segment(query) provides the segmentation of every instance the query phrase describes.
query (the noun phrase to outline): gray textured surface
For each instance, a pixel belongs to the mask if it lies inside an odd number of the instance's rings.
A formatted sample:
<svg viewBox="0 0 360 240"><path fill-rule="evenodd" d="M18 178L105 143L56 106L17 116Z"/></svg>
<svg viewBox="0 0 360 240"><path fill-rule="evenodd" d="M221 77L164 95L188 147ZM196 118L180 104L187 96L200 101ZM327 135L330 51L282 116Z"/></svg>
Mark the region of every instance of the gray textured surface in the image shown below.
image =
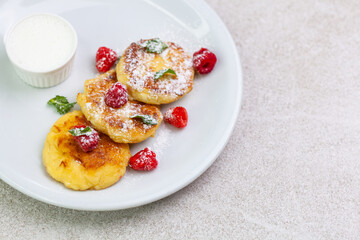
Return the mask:
<svg viewBox="0 0 360 240"><path fill-rule="evenodd" d="M360 41L360 1L314 1L276 0L270 1L236 0L208 0L209 4L214 8L227 25L236 42L244 69L244 95L242 109L230 142L215 163L199 178L189 186L169 197L149 205L121 211L107 212L79 212L51 206L29 198L0 181L0 239L190 239L358 239L360 235Z"/></svg>

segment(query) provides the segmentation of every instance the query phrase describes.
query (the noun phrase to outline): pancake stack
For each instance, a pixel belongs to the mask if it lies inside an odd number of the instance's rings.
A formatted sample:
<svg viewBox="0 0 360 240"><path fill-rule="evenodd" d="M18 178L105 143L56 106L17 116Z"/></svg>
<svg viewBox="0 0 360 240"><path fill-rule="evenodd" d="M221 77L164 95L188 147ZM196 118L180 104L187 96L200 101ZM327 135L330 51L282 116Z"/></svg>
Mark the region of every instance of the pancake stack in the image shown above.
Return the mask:
<svg viewBox="0 0 360 240"><path fill-rule="evenodd" d="M158 39L148 39L132 43L124 52L115 69L85 81L83 93L78 94L77 101L82 111L74 111L66 114L56 121L47 136L43 150L43 162L48 173L56 180L63 183L67 187L75 190L102 189L110 186L117 182L125 173L131 155L128 144L141 142L154 135L163 119L159 105L173 102L181 98L192 90L194 74L191 55L187 54L179 45L171 42L165 42L165 47L159 51L151 51L144 45ZM95 149L85 153L77 143L69 130L78 125L88 126L96 130L99 134L99 143ZM109 107L105 102L105 95L112 85L117 82L121 82L126 87L129 98L126 104L118 108ZM134 116L149 116L155 123L149 124ZM159 72L166 72L159 76ZM168 69L172 70L167 74Z"/></svg>

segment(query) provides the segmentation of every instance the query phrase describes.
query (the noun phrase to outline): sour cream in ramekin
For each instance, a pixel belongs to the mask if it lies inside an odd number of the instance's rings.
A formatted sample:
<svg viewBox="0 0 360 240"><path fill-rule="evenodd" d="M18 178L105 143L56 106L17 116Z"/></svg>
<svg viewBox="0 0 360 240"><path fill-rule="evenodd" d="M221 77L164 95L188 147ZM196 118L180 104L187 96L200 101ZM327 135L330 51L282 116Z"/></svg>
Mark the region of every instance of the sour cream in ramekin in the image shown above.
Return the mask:
<svg viewBox="0 0 360 240"><path fill-rule="evenodd" d="M77 36L75 31L69 22L59 16L52 14L44 14L35 14L22 19L11 28L5 37L5 43L7 54L14 66L15 70L19 77L29 84L36 87L49 87L58 84L66 79L70 74L77 46Z"/></svg>

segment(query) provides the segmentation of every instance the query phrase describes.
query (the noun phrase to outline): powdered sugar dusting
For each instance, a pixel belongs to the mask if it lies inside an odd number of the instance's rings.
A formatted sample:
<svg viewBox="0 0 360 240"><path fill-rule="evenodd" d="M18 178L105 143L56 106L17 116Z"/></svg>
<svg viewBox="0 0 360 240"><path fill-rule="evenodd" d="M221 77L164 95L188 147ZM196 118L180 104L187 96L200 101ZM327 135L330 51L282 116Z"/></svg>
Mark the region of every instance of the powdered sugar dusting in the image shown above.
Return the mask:
<svg viewBox="0 0 360 240"><path fill-rule="evenodd" d="M189 32L184 29L180 28L176 25L171 24L167 23L162 30L157 33L157 37L161 38L162 39L167 39L168 41L175 42L181 45L184 49L192 55L193 52L197 51L201 48L204 47L210 49L214 48L213 42L209 39L208 35L204 35L199 38L193 35L189 34Z"/></svg>
<svg viewBox="0 0 360 240"><path fill-rule="evenodd" d="M164 124L158 129L156 138L154 143L152 144L152 148L160 158L163 154L164 150L169 146L170 146L175 135L174 134L174 130L165 124Z"/></svg>

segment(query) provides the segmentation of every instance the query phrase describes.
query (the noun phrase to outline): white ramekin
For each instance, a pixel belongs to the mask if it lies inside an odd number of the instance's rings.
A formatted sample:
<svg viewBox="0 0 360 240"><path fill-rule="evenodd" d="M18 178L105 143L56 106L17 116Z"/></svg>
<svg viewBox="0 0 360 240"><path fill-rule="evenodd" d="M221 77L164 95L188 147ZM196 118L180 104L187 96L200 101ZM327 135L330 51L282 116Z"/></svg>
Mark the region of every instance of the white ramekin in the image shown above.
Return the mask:
<svg viewBox="0 0 360 240"><path fill-rule="evenodd" d="M46 13L41 13L28 16L22 19L12 26L5 36L4 41L7 54L18 76L26 83L32 86L42 88L50 87L58 84L62 82L68 78L71 72L73 64L78 42L77 35L74 29L68 21L58 15ZM45 15L51 17L56 18L68 26L71 31L73 36L74 46L73 50L66 59L66 61L53 68L42 71L35 71L37 70L27 68L18 63L11 55L9 48L9 40L12 34L16 28L20 24L25 20L32 17L40 16Z"/></svg>

